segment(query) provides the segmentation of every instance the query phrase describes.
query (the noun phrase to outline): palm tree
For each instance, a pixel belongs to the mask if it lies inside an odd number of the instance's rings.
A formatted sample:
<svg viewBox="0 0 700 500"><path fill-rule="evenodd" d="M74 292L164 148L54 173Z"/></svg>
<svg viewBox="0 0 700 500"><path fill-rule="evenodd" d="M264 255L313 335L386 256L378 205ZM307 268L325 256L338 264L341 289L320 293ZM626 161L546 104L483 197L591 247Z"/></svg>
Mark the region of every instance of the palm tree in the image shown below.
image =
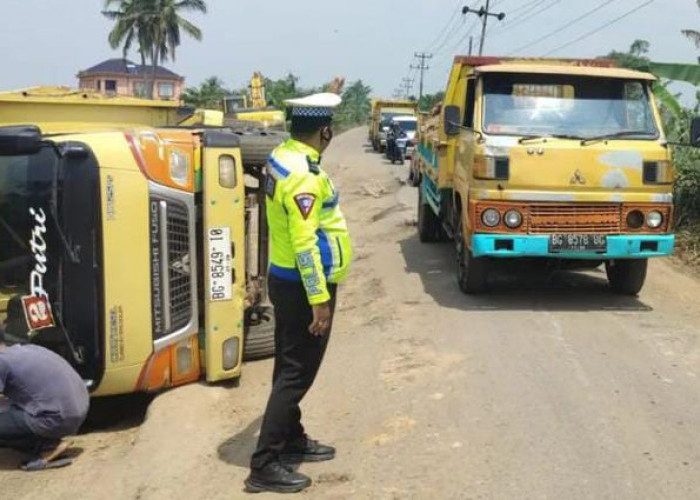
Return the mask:
<svg viewBox="0 0 700 500"><path fill-rule="evenodd" d="M151 65L151 81L148 87L150 97L153 98L155 77L160 62L170 59L175 60L176 49L181 43L183 31L198 41L202 39L202 33L199 28L179 14L184 11L207 13L207 8L205 0L105 0L105 9L109 9L114 4L118 4L119 9L115 11L106 10L102 13L110 19L115 20L115 25L109 36L110 45L114 48L122 45L125 55L135 40L138 41L142 62L149 61Z"/></svg>
<svg viewBox="0 0 700 500"><path fill-rule="evenodd" d="M138 50L141 61L141 67L145 68L150 40L150 34L145 24L143 13L145 11L147 2L143 0L105 0L103 15L115 23L108 36L108 41L113 50L121 46L125 60L135 40L138 44ZM144 88L148 88L146 75L144 72ZM116 10L112 9L114 4L119 4Z"/></svg>

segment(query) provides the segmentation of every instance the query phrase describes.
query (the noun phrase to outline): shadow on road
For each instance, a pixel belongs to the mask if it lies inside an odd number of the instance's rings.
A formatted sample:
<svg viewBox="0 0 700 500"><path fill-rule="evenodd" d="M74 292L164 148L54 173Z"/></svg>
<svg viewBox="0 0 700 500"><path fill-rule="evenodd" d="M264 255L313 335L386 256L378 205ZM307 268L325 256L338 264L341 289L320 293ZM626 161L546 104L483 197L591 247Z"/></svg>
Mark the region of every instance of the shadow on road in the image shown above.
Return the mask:
<svg viewBox="0 0 700 500"><path fill-rule="evenodd" d="M81 433L100 432L115 432L140 426L144 422L148 408L155 396L149 394L138 393L119 396L92 398L90 402L90 409L87 418L80 431Z"/></svg>
<svg viewBox="0 0 700 500"><path fill-rule="evenodd" d="M217 452L219 459L229 464L244 468L250 467L250 459L255 449L257 442L257 433L260 428L263 416L259 416L238 433L218 446Z"/></svg>
<svg viewBox="0 0 700 500"><path fill-rule="evenodd" d="M468 296L461 293L456 283L454 247L452 243L434 244L422 244L416 235L400 242L406 265L406 272L420 275L425 290L440 306L463 310L528 310L585 312L590 311L626 311L649 312L652 308L635 297L620 296L610 292L605 272L601 269L583 272L550 271L529 261L527 265L508 266L500 265L490 280L488 292L477 296Z"/></svg>

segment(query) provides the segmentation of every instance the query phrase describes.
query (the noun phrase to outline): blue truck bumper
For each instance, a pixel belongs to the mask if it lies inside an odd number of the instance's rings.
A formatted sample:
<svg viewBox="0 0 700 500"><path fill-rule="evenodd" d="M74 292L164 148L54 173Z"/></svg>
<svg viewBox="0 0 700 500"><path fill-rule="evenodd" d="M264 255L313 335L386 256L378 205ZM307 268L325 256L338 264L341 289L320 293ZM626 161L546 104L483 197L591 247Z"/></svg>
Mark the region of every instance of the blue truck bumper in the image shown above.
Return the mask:
<svg viewBox="0 0 700 500"><path fill-rule="evenodd" d="M607 252L603 253L593 252L550 252L550 237L546 235L505 235L477 234L473 236L471 249L474 257L494 257L507 258L530 257L542 257L568 259L590 259L597 260L658 257L667 256L673 253L675 242L675 235L619 235L607 237Z"/></svg>

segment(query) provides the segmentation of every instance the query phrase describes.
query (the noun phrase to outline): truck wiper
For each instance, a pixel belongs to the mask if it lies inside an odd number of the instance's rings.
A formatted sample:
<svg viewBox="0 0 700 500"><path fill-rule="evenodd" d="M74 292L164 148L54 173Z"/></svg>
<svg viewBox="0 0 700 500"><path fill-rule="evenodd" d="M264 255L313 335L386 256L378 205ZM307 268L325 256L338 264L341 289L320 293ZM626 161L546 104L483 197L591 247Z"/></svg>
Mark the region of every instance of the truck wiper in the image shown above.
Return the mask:
<svg viewBox="0 0 700 500"><path fill-rule="evenodd" d="M72 264L79 264L81 261L75 252L75 248L71 245L61 227L58 219L53 208L49 210L50 215L63 246L66 253L69 259Z"/></svg>
<svg viewBox="0 0 700 500"><path fill-rule="evenodd" d="M69 259L72 264L78 264L81 262L79 257L75 254L75 249L68 240L61 226L56 213L57 205L56 201L58 189L58 185L59 169L57 164L53 178L53 201L49 210L50 215L65 251Z"/></svg>
<svg viewBox="0 0 700 500"><path fill-rule="evenodd" d="M583 139L579 136L567 134L545 134L543 135L533 135L521 137L518 141L519 144L525 144L526 142L538 140L545 140L550 138L563 139L569 139L578 140Z"/></svg>
<svg viewBox="0 0 700 500"><path fill-rule="evenodd" d="M621 138L633 136L653 136L654 134L647 131L626 130L608 134L587 138L583 138L580 145L584 146L592 143L609 139Z"/></svg>

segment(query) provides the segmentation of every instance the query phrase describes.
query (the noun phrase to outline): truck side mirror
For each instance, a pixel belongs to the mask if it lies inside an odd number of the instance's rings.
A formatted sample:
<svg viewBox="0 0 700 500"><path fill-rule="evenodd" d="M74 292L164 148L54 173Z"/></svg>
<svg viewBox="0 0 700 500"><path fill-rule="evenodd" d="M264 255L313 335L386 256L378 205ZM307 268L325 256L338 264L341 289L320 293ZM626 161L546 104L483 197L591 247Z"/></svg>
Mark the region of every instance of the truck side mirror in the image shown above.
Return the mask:
<svg viewBox="0 0 700 500"><path fill-rule="evenodd" d="M42 143L42 135L40 129L35 126L9 126L5 127L0 127L0 156L15 156L35 154L41 149Z"/></svg>
<svg viewBox="0 0 700 500"><path fill-rule="evenodd" d="M452 136L459 135L460 129L460 108L457 106L452 105L444 107L444 131L447 136Z"/></svg>
<svg viewBox="0 0 700 500"><path fill-rule="evenodd" d="M691 146L696 147L700 147L700 116L692 119L691 125L690 138L690 142Z"/></svg>

